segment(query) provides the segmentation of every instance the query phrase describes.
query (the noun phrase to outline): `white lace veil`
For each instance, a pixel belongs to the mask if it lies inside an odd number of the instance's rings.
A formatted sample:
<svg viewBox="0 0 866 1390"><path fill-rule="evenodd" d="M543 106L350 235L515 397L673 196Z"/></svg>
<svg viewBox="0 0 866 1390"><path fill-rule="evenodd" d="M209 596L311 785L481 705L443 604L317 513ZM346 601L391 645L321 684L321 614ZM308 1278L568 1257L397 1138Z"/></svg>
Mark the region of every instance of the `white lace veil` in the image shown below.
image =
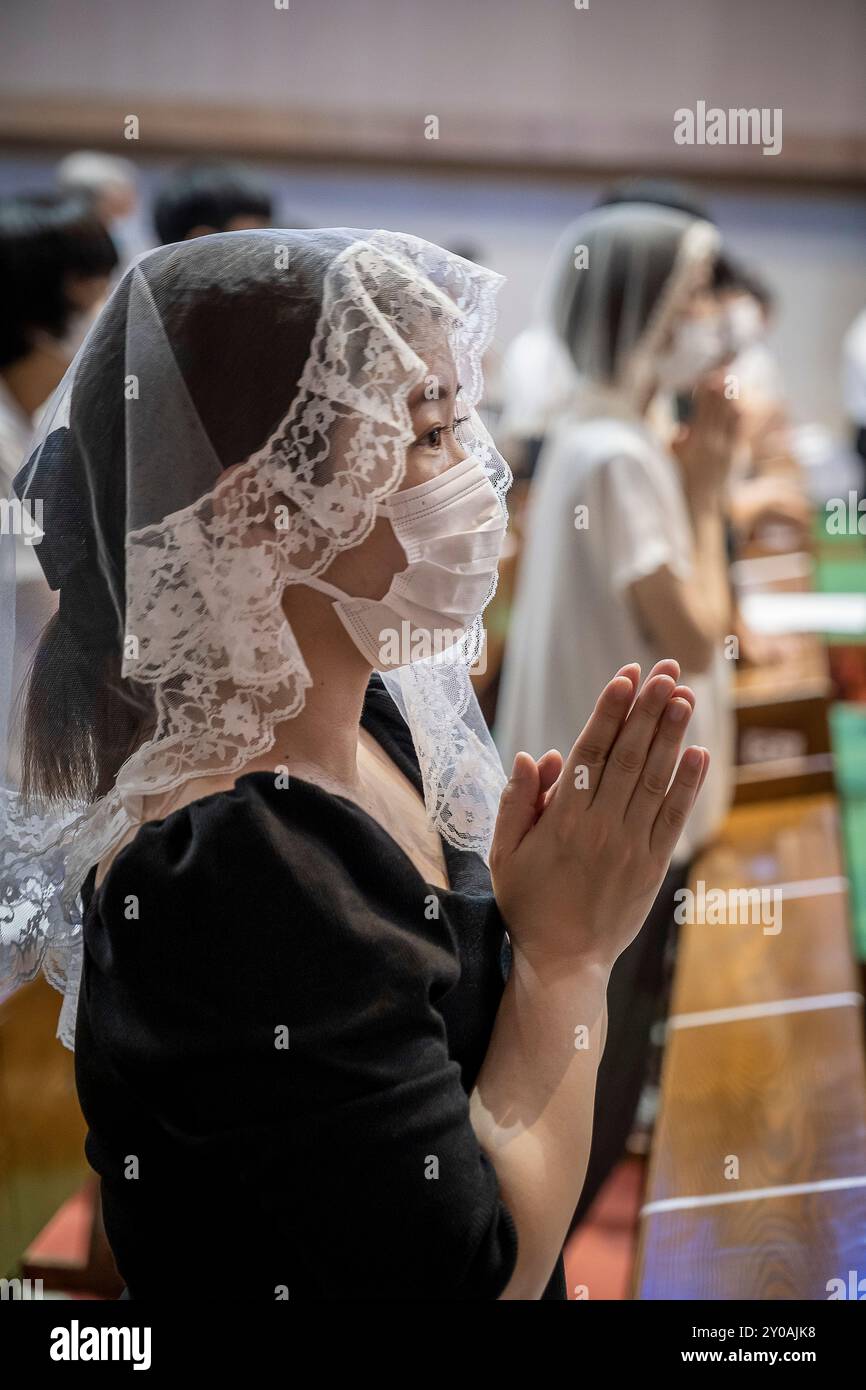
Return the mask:
<svg viewBox="0 0 866 1390"><path fill-rule="evenodd" d="M8 773L0 805L0 998L41 970L65 996L57 1035L72 1048L82 954L80 889L87 872L143 818L143 798L175 788L194 775L232 772L273 745L273 726L299 713L312 679L280 602L286 586L324 572L338 553L363 541L376 521L376 503L400 486L413 433L407 401L437 353L449 349L461 387L459 413L471 416L460 444L482 459L503 503L510 475L475 411L482 389L481 361L493 332L495 296L502 277L417 238L393 233L334 230L232 232L156 250L130 269L109 299L46 411L33 452L14 482L19 525L41 526L37 554L48 581L59 593L56 641L37 657L30 677L45 727L62 732L75 713L49 706L55 672L94 691L90 711L114 756L100 758L87 735L57 742L58 768L72 757L88 795L24 801ZM382 677L413 733L430 821L452 845L486 855L504 777L468 678L483 641L480 618L456 648ZM0 672L11 670L14 545L0 544ZM0 735L12 695L0 677ZM20 691L9 735L21 747Z"/></svg>
<svg viewBox="0 0 866 1390"><path fill-rule="evenodd" d="M578 219L564 234L553 257L543 293L542 322L561 348L565 347L576 375L574 385L604 390L632 406L641 406L655 380L658 356L673 323L694 289L709 283L713 264L721 243L715 226L678 210L642 203L622 203L598 208Z"/></svg>
<svg viewBox="0 0 866 1390"><path fill-rule="evenodd" d="M654 380L658 354L674 319L695 287L708 281L721 241L716 227L687 213L649 203L620 203L595 209L577 219L561 235L544 276L533 323L510 347L503 369L505 406L501 429L503 437L543 437L563 411L594 414L619 408L630 414L642 409L646 392Z"/></svg>

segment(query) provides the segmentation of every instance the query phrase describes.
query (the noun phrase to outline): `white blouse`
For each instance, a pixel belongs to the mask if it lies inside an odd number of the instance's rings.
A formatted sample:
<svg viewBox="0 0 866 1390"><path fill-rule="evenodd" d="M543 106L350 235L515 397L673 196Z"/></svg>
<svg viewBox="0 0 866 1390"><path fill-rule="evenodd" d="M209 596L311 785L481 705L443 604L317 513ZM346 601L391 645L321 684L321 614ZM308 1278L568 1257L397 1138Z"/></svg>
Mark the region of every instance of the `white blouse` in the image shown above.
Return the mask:
<svg viewBox="0 0 866 1390"><path fill-rule="evenodd" d="M567 755L604 685L628 662L639 661L644 678L655 662L672 654L655 644L640 625L627 588L665 565L687 582L692 574L693 535L678 465L642 421L622 418L562 419L544 446L530 499L527 532L504 667L495 734L506 769L521 748L536 757L552 747ZM731 706L732 664L719 649L708 672L681 674L696 694L696 710L686 733L688 743L706 746L711 754L710 771L673 861L683 863L714 835L729 805L732 782L734 734Z"/></svg>

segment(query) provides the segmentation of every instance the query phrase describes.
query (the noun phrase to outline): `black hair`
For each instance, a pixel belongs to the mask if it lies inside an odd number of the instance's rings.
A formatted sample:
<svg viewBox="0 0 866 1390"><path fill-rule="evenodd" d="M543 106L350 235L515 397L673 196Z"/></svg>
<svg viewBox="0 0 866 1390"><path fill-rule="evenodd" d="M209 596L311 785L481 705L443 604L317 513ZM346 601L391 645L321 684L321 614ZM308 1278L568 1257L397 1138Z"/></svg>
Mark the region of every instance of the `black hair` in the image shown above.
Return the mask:
<svg viewBox="0 0 866 1390"><path fill-rule="evenodd" d="M694 220L688 213L661 205L635 205L632 216L624 217L619 204L607 204L581 217L563 237L552 293L556 330L581 375L613 381L622 331L631 324L643 333L669 280L684 233ZM591 263L597 254L603 256L607 267L600 286L577 267L573 254L574 246L584 241ZM640 272L636 285L632 283L636 264Z"/></svg>
<svg viewBox="0 0 866 1390"><path fill-rule="evenodd" d="M75 194L32 194L0 198L0 302L4 308L0 322L0 370L27 356L32 347L32 329L40 329L60 339L64 334L75 307L68 296L67 281L70 276L89 278L107 277L118 264L118 255L110 236L92 210L89 200Z"/></svg>
<svg viewBox="0 0 866 1390"><path fill-rule="evenodd" d="M266 180L255 171L244 166L215 160L187 164L176 170L161 188L154 203L154 225L161 244L170 244L184 240L196 226L206 226L223 232L234 217L246 215L260 218L263 226L271 225L273 213L273 202L271 190Z"/></svg>
<svg viewBox="0 0 866 1390"><path fill-rule="evenodd" d="M635 178L610 188L594 205L599 208L634 202L647 203L672 209L711 223L715 221L704 203L695 197L691 189L677 182L645 178ZM774 295L764 281L723 249L716 258L713 269L712 288L717 291L739 289L752 295L761 305L765 312L771 312L775 303Z"/></svg>
<svg viewBox="0 0 866 1390"><path fill-rule="evenodd" d="M765 313L771 313L775 306L775 295L765 281L750 268L728 255L721 255L717 263L712 287L719 291L736 291L749 294L760 304Z"/></svg>
<svg viewBox="0 0 866 1390"><path fill-rule="evenodd" d="M711 223L715 221L701 200L694 195L691 189L677 182L658 179L635 177L609 188L598 200L594 206L601 208L626 203L647 203L672 209Z"/></svg>
<svg viewBox="0 0 866 1390"><path fill-rule="evenodd" d="M343 250L369 233L347 229L250 231L204 237L157 248L127 272L100 313L81 349L69 403L69 423L50 433L13 483L18 496L40 497L44 502L38 560L52 589L60 589L59 609L42 633L26 683L21 780L25 798L88 802L110 790L121 764L159 725L153 685L123 674L127 555L129 430L135 427L135 410L126 411L127 346L134 339L155 403L166 379L168 392L181 398L183 414L190 405L223 471L255 454L285 419L302 381L320 317L329 269ZM150 511L137 513L138 525L164 517L166 498L148 490L144 459L136 466L137 503ZM143 304L173 372L165 378L134 330ZM382 310L394 305L409 282L406 272L393 270L375 292ZM176 498L202 496L214 483L209 469L205 478L190 475ZM184 700L181 674L160 682L160 702ZM289 251L293 275L287 276L273 251ZM442 313L435 304L429 309L434 323Z"/></svg>
<svg viewBox="0 0 866 1390"><path fill-rule="evenodd" d="M64 801L92 800L110 790L119 767L155 726L153 688L122 675L123 636L117 613L125 611L126 470L125 345L131 288L136 274L145 278L191 401L224 469L244 460L260 447L287 412L306 362L321 307L324 267L344 243L320 232L311 252L300 238L294 253L295 283L288 287L274 265L273 246L258 233L239 234L233 257L226 256L225 237L196 240L155 250L119 284L84 345L71 399L69 425L49 437L35 464L34 493L44 498L44 537L37 554L52 588L60 588L60 608L44 629L31 665L24 698L22 787L25 797ZM292 231L280 231L280 238L294 247ZM270 275L270 292L263 278L262 262ZM32 459L18 476L28 478ZM282 370L273 371L275 354Z"/></svg>

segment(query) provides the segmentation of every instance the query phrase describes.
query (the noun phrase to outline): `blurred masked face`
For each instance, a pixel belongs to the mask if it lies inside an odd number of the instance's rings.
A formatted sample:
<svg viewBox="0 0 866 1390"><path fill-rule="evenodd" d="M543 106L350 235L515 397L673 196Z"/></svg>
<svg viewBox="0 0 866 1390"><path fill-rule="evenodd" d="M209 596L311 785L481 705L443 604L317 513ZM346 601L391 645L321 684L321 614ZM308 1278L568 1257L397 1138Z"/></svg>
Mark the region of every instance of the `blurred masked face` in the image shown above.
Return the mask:
<svg viewBox="0 0 866 1390"><path fill-rule="evenodd" d="M726 316L718 295L707 286L695 290L673 323L666 343L659 355L657 363L657 380L660 388L674 392L681 392L693 389L700 379L733 356Z"/></svg>
<svg viewBox="0 0 866 1390"><path fill-rule="evenodd" d="M744 290L727 291L722 296L722 303L729 341L733 352L738 354L750 347L764 336L766 325L764 312L760 303L754 295Z"/></svg>

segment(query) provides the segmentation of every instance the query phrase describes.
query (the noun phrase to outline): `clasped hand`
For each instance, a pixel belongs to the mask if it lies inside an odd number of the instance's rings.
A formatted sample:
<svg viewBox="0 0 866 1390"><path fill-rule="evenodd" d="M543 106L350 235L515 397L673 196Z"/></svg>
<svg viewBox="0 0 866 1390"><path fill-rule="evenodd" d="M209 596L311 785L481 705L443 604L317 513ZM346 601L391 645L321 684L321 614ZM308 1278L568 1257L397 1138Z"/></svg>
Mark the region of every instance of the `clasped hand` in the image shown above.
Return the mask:
<svg viewBox="0 0 866 1390"><path fill-rule="evenodd" d="M501 799L490 859L494 893L515 949L538 968L598 965L607 971L643 926L710 765L708 750L690 746L676 764L696 697L688 687L677 684L681 670L673 659L656 663L639 693L640 667L634 664L622 668L601 693L592 714L564 762L561 753L552 750L538 760L519 752Z"/></svg>

